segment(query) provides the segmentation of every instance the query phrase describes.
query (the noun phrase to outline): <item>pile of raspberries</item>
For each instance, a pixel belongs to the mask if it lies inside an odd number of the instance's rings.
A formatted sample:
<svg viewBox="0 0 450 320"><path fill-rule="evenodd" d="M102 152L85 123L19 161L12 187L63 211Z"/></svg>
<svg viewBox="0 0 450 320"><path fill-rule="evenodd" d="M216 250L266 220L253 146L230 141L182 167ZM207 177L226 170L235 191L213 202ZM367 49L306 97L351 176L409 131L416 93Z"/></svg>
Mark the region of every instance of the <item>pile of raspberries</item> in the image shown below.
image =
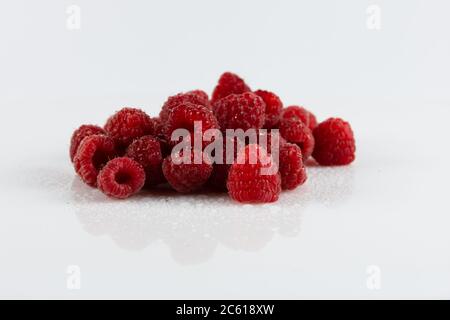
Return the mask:
<svg viewBox="0 0 450 320"><path fill-rule="evenodd" d="M355 159L355 140L350 124L339 118L330 118L318 124L314 114L300 106L291 106L284 108L281 99L273 92L262 90L252 91L242 78L227 71L220 78L210 98L203 90L194 90L169 97L162 107L158 117L152 118L140 109L125 107L110 117L103 128L95 125L82 125L71 135L70 156L76 172L87 185L97 188L108 196L124 200L144 188L154 188L165 183L180 193L190 193L205 188L227 191L232 199L245 203L261 203L277 201L282 190L292 190L305 183L307 177L304 163L310 156L322 166L348 165ZM222 164L211 162L201 149L201 161L186 163L175 161L171 151L176 143L170 139L174 130L184 128L194 135L194 121L201 121L203 132L211 128L223 131L227 129L257 130L266 129L268 134L273 129L278 129L281 136L279 140L279 164L273 175L261 174L261 169L272 165L270 152L264 152L258 143L244 143L240 150L232 150L234 159L239 155L248 159L252 156L256 156L257 162L242 161L226 162ZM270 134L265 138L270 146ZM202 141L203 150L209 144ZM263 155L270 160L262 159ZM191 156L196 156L193 150Z"/></svg>

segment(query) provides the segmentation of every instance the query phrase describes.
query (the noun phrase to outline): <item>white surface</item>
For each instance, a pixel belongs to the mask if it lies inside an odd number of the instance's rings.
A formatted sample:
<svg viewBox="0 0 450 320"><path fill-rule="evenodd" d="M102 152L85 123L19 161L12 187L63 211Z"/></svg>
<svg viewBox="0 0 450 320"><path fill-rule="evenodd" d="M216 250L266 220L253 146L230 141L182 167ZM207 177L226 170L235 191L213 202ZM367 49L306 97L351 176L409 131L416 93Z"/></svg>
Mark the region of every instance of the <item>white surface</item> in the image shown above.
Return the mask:
<svg viewBox="0 0 450 320"><path fill-rule="evenodd" d="M450 298L450 211L448 191L450 153L448 147L450 106L449 81L448 3L444 1L399 1L394 4L380 0L384 21L380 32L366 30L365 1L348 1L344 6L330 1L308 2L288 1L274 7L267 2L245 2L236 10L237 2L220 3L205 1L194 4L137 1L133 4L79 1L82 12L82 30L69 32L65 28L65 9L69 1L9 2L0 14L1 56L0 99L3 113L0 129L2 155L0 159L0 298ZM169 94L198 87L210 91L222 70L238 71L254 87L277 91L286 104L301 103L314 110L320 120L337 114L353 125L357 141L357 159L351 166L339 168L308 167L308 184L292 192L285 192L275 205L241 206L220 195L183 196L170 193L145 194L126 201L112 201L84 185L75 176L68 157L68 141L73 130L82 123L103 123L109 114L124 105L140 106L154 115ZM81 270L81 290L67 290L67 266L76 264ZM367 267L375 264L381 271L381 289L367 289Z"/></svg>

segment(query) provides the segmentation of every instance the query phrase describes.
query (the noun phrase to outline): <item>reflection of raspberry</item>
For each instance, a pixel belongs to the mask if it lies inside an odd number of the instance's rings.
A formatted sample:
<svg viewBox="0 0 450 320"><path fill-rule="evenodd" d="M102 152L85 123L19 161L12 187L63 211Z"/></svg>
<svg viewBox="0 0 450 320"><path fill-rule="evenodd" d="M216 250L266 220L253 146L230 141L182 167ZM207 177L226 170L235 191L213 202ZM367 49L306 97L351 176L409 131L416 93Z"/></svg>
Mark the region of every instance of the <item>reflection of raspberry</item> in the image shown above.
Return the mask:
<svg viewBox="0 0 450 320"><path fill-rule="evenodd" d="M202 162L197 164L195 162L194 151L190 155L190 163L182 162L183 152L173 154L164 159L162 169L165 177L171 186L177 191L183 193L187 193L195 191L201 188L206 183L210 176L213 169L211 162L205 155L201 150L198 155ZM174 162L173 157L177 160ZM188 159L189 155L187 155Z"/></svg>
<svg viewBox="0 0 450 320"><path fill-rule="evenodd" d="M163 159L159 140L157 138L150 136L144 136L134 141L128 148L126 152L126 156L134 160L140 164L145 171L146 177L146 186L152 186L157 185L165 181L161 168Z"/></svg>
<svg viewBox="0 0 450 320"><path fill-rule="evenodd" d="M301 149L297 145L289 143L286 143L280 150L279 159L280 167L279 169L281 177L282 185L282 189L290 190L294 189L305 182L307 178L306 174L306 170L303 164L302 155Z"/></svg>
<svg viewBox="0 0 450 320"><path fill-rule="evenodd" d="M354 161L355 157L355 150L356 150L353 132L348 122L338 118L331 118L319 124L314 130L314 136L316 140L316 145L313 154L314 159L321 165L345 165Z"/></svg>
<svg viewBox="0 0 450 320"><path fill-rule="evenodd" d="M262 98L251 92L240 94L232 94L220 100L213 105L213 109L219 123L219 124L223 131L227 129L242 129L245 131L251 128L258 129L263 127L265 120L265 104Z"/></svg>
<svg viewBox="0 0 450 320"><path fill-rule="evenodd" d="M111 159L116 155L115 145L112 139L104 135L94 135L84 138L78 149L78 151L74 159L74 164L75 170L86 184L95 187L97 182L97 176L102 167Z"/></svg>
<svg viewBox="0 0 450 320"><path fill-rule="evenodd" d="M84 138L92 135L103 134L105 134L105 132L101 127L93 125L83 125L77 129L73 134L71 139L70 150L70 158L73 163L73 161L77 151L80 144Z"/></svg>
<svg viewBox="0 0 450 320"><path fill-rule="evenodd" d="M211 107L207 93L201 90L195 90L184 93L180 93L176 95L169 97L167 101L164 104L160 112L160 117L163 123L166 121L170 111L171 110L179 105L188 103L196 105L201 105L210 109Z"/></svg>
<svg viewBox="0 0 450 320"><path fill-rule="evenodd" d="M165 136L166 140L173 145L178 143L178 141L171 141L172 133L177 129L185 129L189 131L192 137L194 134L194 129L195 122L200 122L202 126L202 131L198 133L199 138L203 139L203 133L209 129L218 129L219 127L216 118L210 109L201 105L195 105L188 103L184 103L170 110L165 127ZM202 146L209 145L208 141L202 142Z"/></svg>
<svg viewBox="0 0 450 320"><path fill-rule="evenodd" d="M301 120L293 118L288 118L286 119L281 119L280 124L280 132L283 137L289 142L297 144L301 148L303 157L304 160L308 159L312 153L314 149L314 144L315 144L313 135L311 131Z"/></svg>
<svg viewBox="0 0 450 320"><path fill-rule="evenodd" d="M300 119L303 123L307 125L310 130L313 130L317 125L317 121L315 115L309 111L302 107L298 106L289 106L281 111L281 113L280 117L283 119L290 119L288 118L296 119Z"/></svg>
<svg viewBox="0 0 450 320"><path fill-rule="evenodd" d="M262 171L263 168L268 169L273 163L270 157L265 159L268 160L266 164L261 157L267 157L267 156L264 150L255 144L252 144L240 151L244 153L246 161L244 163L240 164L238 160L231 166L228 176L227 187L231 198L239 202L250 203L256 203L273 202L278 200L281 189L281 181L280 174L277 172L271 175L264 175ZM251 164L250 161L255 156L258 160L255 164Z"/></svg>
<svg viewBox="0 0 450 320"><path fill-rule="evenodd" d="M211 100L213 104L219 100L231 94L240 94L251 91L248 85L237 75L230 72L224 72L219 79L218 83L213 92Z"/></svg>
<svg viewBox="0 0 450 320"><path fill-rule="evenodd" d="M111 159L100 172L98 176L98 188L105 194L111 197L121 199L125 199L138 192L143 187L145 180L145 173L143 168L135 161L126 157Z"/></svg>
<svg viewBox="0 0 450 320"><path fill-rule="evenodd" d="M124 108L109 118L105 126L105 129L108 134L116 143L119 148L126 148L134 139L139 138L145 135L153 134L154 129L153 126L153 122L149 116L144 112L142 110L130 108Z"/></svg>
<svg viewBox="0 0 450 320"><path fill-rule="evenodd" d="M281 111L283 107L283 103L277 95L271 92L262 90L258 90L254 92L263 99L266 105L265 114L266 119L265 120L264 128L275 128L278 124Z"/></svg>

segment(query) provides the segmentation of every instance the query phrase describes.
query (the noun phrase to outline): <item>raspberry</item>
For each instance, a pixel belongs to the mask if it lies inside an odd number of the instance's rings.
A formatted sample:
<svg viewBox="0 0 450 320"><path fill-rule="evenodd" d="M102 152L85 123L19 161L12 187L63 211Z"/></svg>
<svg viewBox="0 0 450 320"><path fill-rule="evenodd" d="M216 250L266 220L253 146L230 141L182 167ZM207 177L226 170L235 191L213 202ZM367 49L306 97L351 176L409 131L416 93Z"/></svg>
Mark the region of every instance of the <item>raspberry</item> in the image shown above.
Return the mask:
<svg viewBox="0 0 450 320"><path fill-rule="evenodd" d="M258 203L273 202L278 200L281 189L281 178L279 173L268 175L262 174L262 168L267 169L274 163L271 161L262 161L262 157L267 157L266 152L260 146L253 144L249 144L245 149L239 151L244 153L246 161L241 164L237 161L231 166L228 176L227 187L231 198L239 202L250 203ZM258 161L254 164L251 164L249 160L256 156ZM266 160L272 160L269 156Z"/></svg>
<svg viewBox="0 0 450 320"><path fill-rule="evenodd" d="M211 110L204 106L200 105L196 105L189 103L184 103L172 108L168 114L167 122L164 130L166 140L173 145L178 143L178 141L172 141L171 138L173 132L177 129L187 129L191 133L191 137L194 133L194 122L201 122L202 126L202 132L199 132L202 138L205 131L209 129L217 129L219 128L216 117L214 115ZM211 142L206 141L201 145L205 146Z"/></svg>
<svg viewBox="0 0 450 320"><path fill-rule="evenodd" d="M183 193L187 193L195 191L201 188L208 180L211 174L213 167L209 160L201 150L199 155L203 161L198 164L194 163L195 158L194 157L195 152L191 152L190 157L190 163L182 162L183 152L182 152L166 157L163 162L162 169L165 177L171 186L177 191ZM175 158L176 162L172 159Z"/></svg>
<svg viewBox="0 0 450 320"><path fill-rule="evenodd" d="M127 198L141 190L144 185L145 179L145 172L141 165L132 159L125 157L116 158L108 162L104 168L100 172L98 176L98 188L106 195L114 198L123 199Z"/></svg>
<svg viewBox="0 0 450 320"><path fill-rule="evenodd" d="M298 106L289 106L281 111L280 119L285 119L291 118L295 119L299 119L305 124L306 124L311 131L317 126L317 121L315 115L309 111L302 107Z"/></svg>
<svg viewBox="0 0 450 320"><path fill-rule="evenodd" d="M250 92L251 90L247 84L237 75L230 72L225 72L220 77L217 85L214 90L212 94L211 103L213 104L223 98L231 94L241 94L246 92Z"/></svg>
<svg viewBox="0 0 450 320"><path fill-rule="evenodd" d="M125 149L135 139L147 135L153 134L154 128L153 122L147 114L141 110L132 108L124 108L109 118L105 126L105 129L108 134L115 142L120 149Z"/></svg>
<svg viewBox="0 0 450 320"><path fill-rule="evenodd" d="M287 143L281 147L279 157L279 162L280 166L279 169L281 177L282 189L287 190L293 190L298 186L304 183L307 179L306 170L303 163L301 150L296 144Z"/></svg>
<svg viewBox="0 0 450 320"><path fill-rule="evenodd" d="M265 121L264 128L275 128L278 124L281 111L283 107L283 103L277 95L271 92L262 90L258 90L254 93L262 98L266 105L265 114L266 119Z"/></svg>
<svg viewBox="0 0 450 320"><path fill-rule="evenodd" d="M316 145L313 154L314 159L321 165L347 165L354 161L355 157L355 150L356 150L353 132L349 123L339 118L330 118L321 123L314 129L313 133L316 140Z"/></svg>
<svg viewBox="0 0 450 320"><path fill-rule="evenodd" d="M245 131L251 128L258 129L263 127L265 120L265 104L262 98L251 92L247 92L242 94L232 94L220 100L213 105L214 114L216 115L219 124L223 131L227 129L242 129Z"/></svg>
<svg viewBox="0 0 450 320"><path fill-rule="evenodd" d="M148 136L144 136L134 141L128 148L125 155L140 164L143 168L145 172L146 178L145 186L152 186L157 185L165 181L164 177L162 173L162 165L163 157L161 149L160 142L156 137Z"/></svg>
<svg viewBox="0 0 450 320"><path fill-rule="evenodd" d="M308 159L313 152L315 143L313 135L311 131L301 120L294 118L283 118L280 122L280 134L289 142L297 144L301 149L304 162Z"/></svg>
<svg viewBox="0 0 450 320"><path fill-rule="evenodd" d="M160 112L160 117L163 123L166 123L170 110L171 110L181 104L189 103L196 105L201 105L210 109L212 109L207 93L201 90L195 90L184 93L180 93L176 95L169 97L167 101L164 104Z"/></svg>
<svg viewBox="0 0 450 320"><path fill-rule="evenodd" d="M116 155L115 145L113 140L107 136L103 135L92 135L87 137L81 142L74 160L74 164L75 170L86 184L95 187L97 182L97 177L99 172L106 163Z"/></svg>
<svg viewBox="0 0 450 320"><path fill-rule="evenodd" d="M72 163L77 152L78 148L80 144L84 138L93 135L102 134L106 134L106 133L101 127L93 125L83 125L76 130L75 130L71 138L70 149L70 158Z"/></svg>

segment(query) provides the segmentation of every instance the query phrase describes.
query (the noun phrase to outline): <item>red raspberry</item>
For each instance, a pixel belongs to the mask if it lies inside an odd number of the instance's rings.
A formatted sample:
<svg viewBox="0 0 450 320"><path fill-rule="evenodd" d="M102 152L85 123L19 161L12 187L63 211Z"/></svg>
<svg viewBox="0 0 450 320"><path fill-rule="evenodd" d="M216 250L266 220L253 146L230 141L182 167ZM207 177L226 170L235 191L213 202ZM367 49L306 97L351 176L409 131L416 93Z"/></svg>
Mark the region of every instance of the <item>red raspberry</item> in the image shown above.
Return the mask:
<svg viewBox="0 0 450 320"><path fill-rule="evenodd" d="M97 177L99 172L106 163L116 155L115 145L113 140L107 136L103 135L92 135L82 140L77 153L74 159L74 164L75 170L86 184L95 187L97 182Z"/></svg>
<svg viewBox="0 0 450 320"><path fill-rule="evenodd" d="M212 109L207 93L201 90L195 90L184 93L180 93L176 95L169 97L163 106L160 112L160 117L163 123L166 123L170 110L171 110L179 105L183 104L188 103L196 105L201 105L210 109Z"/></svg>
<svg viewBox="0 0 450 320"><path fill-rule="evenodd" d="M126 149L132 141L145 135L153 134L154 128L153 122L147 114L141 110L132 108L124 108L109 118L105 126L105 129L108 134L115 142L120 149Z"/></svg>
<svg viewBox="0 0 450 320"><path fill-rule="evenodd" d="M305 124L306 124L311 131L317 126L317 121L315 115L309 111L302 107L298 106L289 106L281 111L281 113L280 118L285 119L291 118L295 119L299 119Z"/></svg>
<svg viewBox="0 0 450 320"><path fill-rule="evenodd" d="M314 159L321 165L347 165L354 161L356 148L353 132L349 123L339 118L331 118L321 123L315 128L313 133L316 140L316 145L313 154Z"/></svg>
<svg viewBox="0 0 450 320"><path fill-rule="evenodd" d="M163 157L161 149L160 142L156 137L148 136L144 136L134 141L128 148L126 152L126 156L135 161L139 163L143 168L145 172L146 176L146 186L153 186L165 182L164 177L162 173L162 165Z"/></svg>
<svg viewBox="0 0 450 320"><path fill-rule="evenodd" d="M314 149L315 142L314 141L314 137L311 131L303 122L298 119L289 118L287 119L281 119L280 124L280 134L285 138L287 142L294 143L298 145L302 151L303 161L306 161L311 155Z"/></svg>
<svg viewBox="0 0 450 320"><path fill-rule="evenodd" d="M177 191L183 193L187 193L195 191L201 188L208 180L211 174L213 167L210 160L206 157L204 153L200 152L199 156L202 160L202 162L198 164L194 163L194 152L191 152L190 157L190 163L186 163L182 162L183 152L171 155L164 159L162 169L165 177L171 186ZM177 160L174 162L173 157Z"/></svg>
<svg viewBox="0 0 450 320"><path fill-rule="evenodd" d="M265 121L264 128L275 128L278 124L281 111L283 107L283 104L280 98L275 94L271 92L262 90L258 90L254 92L263 99L266 105L265 114L266 119Z"/></svg>
<svg viewBox="0 0 450 320"><path fill-rule="evenodd" d="M108 162L104 168L100 172L98 176L98 188L106 195L114 198L123 199L127 198L141 190L144 185L145 179L145 172L141 165L132 159L125 157L116 158Z"/></svg>
<svg viewBox="0 0 450 320"><path fill-rule="evenodd" d="M242 129L245 131L251 128L258 129L263 127L265 120L265 104L262 98L251 92L247 92L242 94L232 94L216 102L213 106L214 113L216 116L220 126L224 132L227 129Z"/></svg>
<svg viewBox="0 0 450 320"><path fill-rule="evenodd" d="M231 94L241 94L245 92L250 92L251 90L247 84L237 75L230 72L224 72L219 79L218 83L214 90L212 94L211 103L213 104L223 98Z"/></svg>
<svg viewBox="0 0 450 320"><path fill-rule="evenodd" d="M101 127L94 125L83 125L76 130L75 130L71 138L70 151L70 158L72 163L77 152L78 148L80 144L84 138L93 135L102 134L106 134L106 132Z"/></svg>
<svg viewBox="0 0 450 320"><path fill-rule="evenodd" d="M244 153L246 161L240 165L239 160L239 156L235 163L231 166L228 176L227 187L231 198L239 202L250 203L258 203L273 202L278 200L281 189L281 178L278 172L271 175L266 175L261 171L263 168L268 169L273 163L270 157L265 159L270 161L262 161L262 157L267 157L266 152L260 146L253 144L249 144L245 149L239 151ZM255 164L251 164L249 160L253 157L257 157L258 160Z"/></svg>
<svg viewBox="0 0 450 320"><path fill-rule="evenodd" d="M311 131L301 120L293 118L287 118L285 119L281 119L280 124L280 134L289 142L294 143L298 145L302 151L303 159L305 161L309 158L313 151L315 143L313 135Z"/></svg>
<svg viewBox="0 0 450 320"><path fill-rule="evenodd" d="M293 190L298 186L304 183L307 179L306 170L303 163L301 150L296 144L287 143L281 147L279 157L279 162L280 166L279 169L281 177L282 189L287 190Z"/></svg>
<svg viewBox="0 0 450 320"><path fill-rule="evenodd" d="M178 143L178 141L172 141L171 138L173 132L177 129L187 129L191 134L191 138L194 134L194 122L201 122L202 126L202 132L197 132L203 140L203 133L209 129L218 129L219 127L216 118L210 109L201 105L195 105L188 103L184 103L175 107L170 110L165 128L165 137L168 142L173 145ZM207 146L210 142L208 141L202 142L202 146Z"/></svg>

